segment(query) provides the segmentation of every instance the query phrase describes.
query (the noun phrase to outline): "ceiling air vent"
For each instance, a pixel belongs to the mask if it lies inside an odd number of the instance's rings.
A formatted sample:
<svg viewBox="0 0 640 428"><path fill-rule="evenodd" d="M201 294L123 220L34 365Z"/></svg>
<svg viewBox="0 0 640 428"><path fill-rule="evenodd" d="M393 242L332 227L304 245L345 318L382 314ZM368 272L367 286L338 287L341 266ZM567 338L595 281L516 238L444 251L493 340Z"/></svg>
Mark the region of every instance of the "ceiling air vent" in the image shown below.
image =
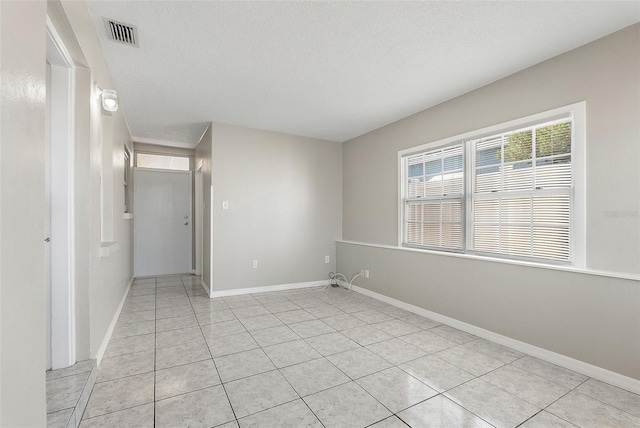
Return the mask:
<svg viewBox="0 0 640 428"><path fill-rule="evenodd" d="M133 25L124 23L105 18L104 20L108 37L112 40L118 42L132 46L139 47L137 28Z"/></svg>

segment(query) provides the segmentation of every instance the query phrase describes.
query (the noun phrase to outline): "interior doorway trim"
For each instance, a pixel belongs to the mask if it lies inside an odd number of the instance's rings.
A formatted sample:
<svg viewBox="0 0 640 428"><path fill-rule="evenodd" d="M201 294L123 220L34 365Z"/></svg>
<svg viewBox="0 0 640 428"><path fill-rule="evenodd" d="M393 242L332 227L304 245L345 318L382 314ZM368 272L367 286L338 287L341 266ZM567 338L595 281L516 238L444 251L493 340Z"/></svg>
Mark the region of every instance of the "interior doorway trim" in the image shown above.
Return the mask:
<svg viewBox="0 0 640 428"><path fill-rule="evenodd" d="M52 21L47 17L46 25L47 33L47 61L51 66L49 86L51 105L49 116L49 135L47 146L50 196L50 240L49 244L50 260L50 302L50 321L48 325L50 337L50 364L53 369L67 367L76 363L75 292L75 208L74 187L75 81L75 65Z"/></svg>
<svg viewBox="0 0 640 428"><path fill-rule="evenodd" d="M202 275L203 271L203 211L204 207L203 200L204 195L203 192L203 183L202 160L197 165L195 171L195 249L195 275Z"/></svg>

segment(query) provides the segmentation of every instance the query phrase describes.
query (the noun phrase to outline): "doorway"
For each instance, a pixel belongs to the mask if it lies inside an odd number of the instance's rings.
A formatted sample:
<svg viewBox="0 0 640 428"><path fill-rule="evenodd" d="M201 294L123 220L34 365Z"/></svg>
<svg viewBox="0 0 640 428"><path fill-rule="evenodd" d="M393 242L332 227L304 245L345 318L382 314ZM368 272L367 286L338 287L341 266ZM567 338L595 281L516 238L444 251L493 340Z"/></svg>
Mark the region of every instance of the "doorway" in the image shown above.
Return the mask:
<svg viewBox="0 0 640 428"><path fill-rule="evenodd" d="M203 193L203 182L202 161L200 161L196 167L195 174L195 190L194 194L195 198L195 213L194 217L195 225L195 274L201 277L203 268L203 216L204 212Z"/></svg>
<svg viewBox="0 0 640 428"><path fill-rule="evenodd" d="M192 188L192 171L182 171L142 168L136 167L134 171L135 214L134 219L134 273L135 277L188 273L192 272Z"/></svg>
<svg viewBox="0 0 640 428"><path fill-rule="evenodd" d="M73 125L74 109L74 67L72 59L51 22L47 18L46 83L46 138L45 153L46 165L45 176L46 208L45 212L46 246L45 250L47 302L47 369L58 369L73 365L76 361L74 258L74 171L73 166L74 152Z"/></svg>

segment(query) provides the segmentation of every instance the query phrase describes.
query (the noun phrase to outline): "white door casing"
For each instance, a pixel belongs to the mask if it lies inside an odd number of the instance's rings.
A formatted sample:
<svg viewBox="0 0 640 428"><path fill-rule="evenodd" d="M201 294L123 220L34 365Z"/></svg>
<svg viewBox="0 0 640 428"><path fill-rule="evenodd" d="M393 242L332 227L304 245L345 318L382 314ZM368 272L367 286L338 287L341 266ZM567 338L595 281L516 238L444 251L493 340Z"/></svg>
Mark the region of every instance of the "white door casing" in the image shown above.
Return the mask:
<svg viewBox="0 0 640 428"><path fill-rule="evenodd" d="M75 304L74 262L75 258L74 233L74 210L75 206L74 193L74 87L75 77L73 61L63 44L51 21L47 18L47 112L46 127L46 204L45 222L47 231L46 251L47 321L47 368L59 369L73 365L76 361Z"/></svg>
<svg viewBox="0 0 640 428"><path fill-rule="evenodd" d="M135 277L185 273L192 273L192 229L191 194L192 172L139 168L134 168L134 208L134 273Z"/></svg>
<svg viewBox="0 0 640 428"><path fill-rule="evenodd" d="M195 275L202 275L203 265L203 211L204 207L203 200L203 183L202 160L196 168L195 175L195 211L194 215L195 227Z"/></svg>
<svg viewBox="0 0 640 428"><path fill-rule="evenodd" d="M46 66L46 107L45 132L45 238L45 275L46 299L46 368L48 370L52 368L52 292L51 269L51 247L50 243L51 229L51 107L51 65L47 59Z"/></svg>

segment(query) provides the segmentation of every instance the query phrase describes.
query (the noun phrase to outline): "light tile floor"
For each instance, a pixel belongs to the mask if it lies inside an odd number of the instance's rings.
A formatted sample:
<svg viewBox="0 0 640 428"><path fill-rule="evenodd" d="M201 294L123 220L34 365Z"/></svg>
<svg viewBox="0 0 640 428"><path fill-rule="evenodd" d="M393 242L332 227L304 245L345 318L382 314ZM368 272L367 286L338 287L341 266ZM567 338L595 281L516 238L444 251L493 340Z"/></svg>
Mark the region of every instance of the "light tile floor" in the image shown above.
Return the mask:
<svg viewBox="0 0 640 428"><path fill-rule="evenodd" d="M403 427L640 427L640 396L534 358L354 292L335 288L297 290L209 299L199 284L200 278L191 275L135 279L98 373L98 377L80 426L84 428L95 427L367 427L388 428Z"/></svg>
<svg viewBox="0 0 640 428"><path fill-rule="evenodd" d="M85 409L97 375L96 360L86 360L78 362L70 367L54 370L47 370L46 375L46 388L47 428L77 428L80 423L80 419Z"/></svg>

